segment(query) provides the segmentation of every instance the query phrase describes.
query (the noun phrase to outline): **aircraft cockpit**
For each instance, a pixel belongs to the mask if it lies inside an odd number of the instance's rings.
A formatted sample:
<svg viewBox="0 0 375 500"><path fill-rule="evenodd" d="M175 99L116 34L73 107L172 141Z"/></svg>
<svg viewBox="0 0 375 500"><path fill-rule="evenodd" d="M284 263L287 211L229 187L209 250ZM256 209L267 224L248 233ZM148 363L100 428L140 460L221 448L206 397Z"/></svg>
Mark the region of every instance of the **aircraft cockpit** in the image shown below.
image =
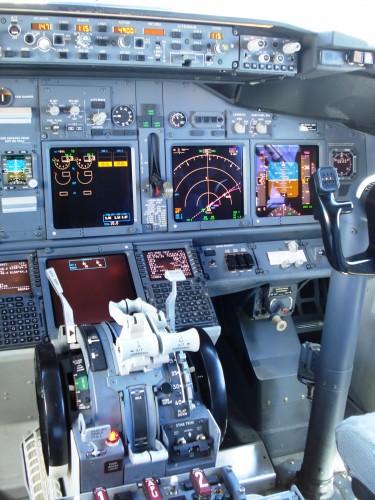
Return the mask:
<svg viewBox="0 0 375 500"><path fill-rule="evenodd" d="M374 96L375 45L337 32L317 32L287 24L246 18L182 13L82 2L34 4L0 3L0 385L3 400L0 409L0 498L41 500L72 499L283 499L354 498L348 469L338 467L334 428L349 415L369 414L375 407L372 353L374 275L373 204L375 129L370 106Z"/></svg>

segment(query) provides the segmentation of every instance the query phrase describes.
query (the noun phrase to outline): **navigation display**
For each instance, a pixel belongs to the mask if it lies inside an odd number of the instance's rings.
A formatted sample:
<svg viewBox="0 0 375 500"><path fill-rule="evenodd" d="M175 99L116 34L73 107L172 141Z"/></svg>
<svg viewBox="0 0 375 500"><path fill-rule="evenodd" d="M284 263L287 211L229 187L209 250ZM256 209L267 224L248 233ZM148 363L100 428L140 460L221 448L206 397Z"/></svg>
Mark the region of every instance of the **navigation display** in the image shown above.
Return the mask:
<svg viewBox="0 0 375 500"><path fill-rule="evenodd" d="M174 194L173 199L173 213L174 221L178 223L200 221L218 221L240 219L244 218L243 173L243 147L238 145L195 145L191 146L177 145L172 147L172 169Z"/></svg>
<svg viewBox="0 0 375 500"><path fill-rule="evenodd" d="M113 321L108 310L109 301L118 302L125 298L136 299L136 294L127 257L123 254L114 254L85 257L53 259L47 261L47 268L54 268L62 287L64 296L72 308L76 324L97 323L104 321ZM56 327L64 324L61 302L55 291L51 288Z"/></svg>
<svg viewBox="0 0 375 500"><path fill-rule="evenodd" d="M66 148L58 147L50 148L50 160L53 212L53 222L55 229L65 229L99 227L110 227L134 224L134 210L133 205L131 147L100 147L90 146L88 147Z"/></svg>
<svg viewBox="0 0 375 500"><path fill-rule="evenodd" d="M313 215L308 182L312 173L318 168L319 150L317 145L282 144L284 145L255 145L256 194L256 217L282 217L306 215Z"/></svg>
<svg viewBox="0 0 375 500"><path fill-rule="evenodd" d="M31 293L31 288L28 265L28 261L23 261L0 262L0 296L16 295L20 294Z"/></svg>
<svg viewBox="0 0 375 500"><path fill-rule="evenodd" d="M150 280L156 280L165 279L165 271L179 269L182 271L186 278L193 277L193 273L189 263L188 257L184 248L178 249L159 250L151 251L145 251L143 252Z"/></svg>

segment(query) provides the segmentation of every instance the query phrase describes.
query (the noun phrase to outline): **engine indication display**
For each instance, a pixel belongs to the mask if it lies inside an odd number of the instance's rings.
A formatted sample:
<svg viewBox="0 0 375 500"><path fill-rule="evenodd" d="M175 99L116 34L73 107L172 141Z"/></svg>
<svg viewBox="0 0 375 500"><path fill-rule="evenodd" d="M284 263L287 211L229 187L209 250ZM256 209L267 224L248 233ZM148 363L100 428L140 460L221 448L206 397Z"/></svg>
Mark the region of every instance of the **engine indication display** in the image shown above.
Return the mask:
<svg viewBox="0 0 375 500"><path fill-rule="evenodd" d="M309 178L318 166L319 150L317 145L311 145L283 144L285 145L256 145L255 150L256 174L256 211L257 217L282 217L306 215L312 215L312 208L308 183Z"/></svg>
<svg viewBox="0 0 375 500"><path fill-rule="evenodd" d="M207 221L218 221L240 219L244 217L243 183L243 153L242 146L236 145L205 145L193 146L173 146L172 151L172 162L174 195L173 200L174 219L177 223L182 222Z"/></svg>
<svg viewBox="0 0 375 500"><path fill-rule="evenodd" d="M50 149L50 161L53 204L53 212L54 228L59 229L116 226L134 224L131 147L91 147L63 148L55 147Z"/></svg>

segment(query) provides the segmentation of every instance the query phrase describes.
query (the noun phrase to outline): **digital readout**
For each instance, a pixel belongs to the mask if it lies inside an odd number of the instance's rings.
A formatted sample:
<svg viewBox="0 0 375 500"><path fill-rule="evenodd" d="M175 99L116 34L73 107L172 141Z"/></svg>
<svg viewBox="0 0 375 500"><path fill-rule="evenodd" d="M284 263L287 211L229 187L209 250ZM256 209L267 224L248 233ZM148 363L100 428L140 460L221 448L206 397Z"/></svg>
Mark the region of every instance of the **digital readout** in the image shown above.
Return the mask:
<svg viewBox="0 0 375 500"><path fill-rule="evenodd" d="M221 32L210 32L210 39L215 40L222 40L223 38L223 33Z"/></svg>
<svg viewBox="0 0 375 500"><path fill-rule="evenodd" d="M16 294L31 293L31 286L30 282L28 265L27 261L14 261L12 262L0 262L0 296L3 296Z"/></svg>
<svg viewBox="0 0 375 500"><path fill-rule="evenodd" d="M48 31L52 30L52 24L50 23L31 23L31 28L32 30L43 31Z"/></svg>
<svg viewBox="0 0 375 500"><path fill-rule="evenodd" d="M113 32L117 34L130 35L135 35L136 33L136 28L132 26L114 26L113 28Z"/></svg>
<svg viewBox="0 0 375 500"><path fill-rule="evenodd" d="M156 280L165 279L165 271L179 269L182 271L186 278L192 277L193 273L189 263L188 257L184 248L178 249L159 250L151 251L144 251L143 253L148 271L150 280Z"/></svg>
<svg viewBox="0 0 375 500"><path fill-rule="evenodd" d="M90 25L84 24L77 24L75 27L75 31L80 32L88 33L91 32L91 28Z"/></svg>
<svg viewBox="0 0 375 500"><path fill-rule="evenodd" d="M143 34L147 36L165 36L165 30L161 28L144 28L143 30Z"/></svg>

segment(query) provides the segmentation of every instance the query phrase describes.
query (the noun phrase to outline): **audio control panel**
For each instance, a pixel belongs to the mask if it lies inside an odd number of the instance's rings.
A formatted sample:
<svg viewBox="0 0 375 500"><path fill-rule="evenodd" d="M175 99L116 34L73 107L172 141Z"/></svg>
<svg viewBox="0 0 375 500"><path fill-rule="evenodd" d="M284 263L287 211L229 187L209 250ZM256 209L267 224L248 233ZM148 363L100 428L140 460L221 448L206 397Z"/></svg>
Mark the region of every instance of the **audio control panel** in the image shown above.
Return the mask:
<svg viewBox="0 0 375 500"><path fill-rule="evenodd" d="M103 66L129 67L178 68L219 72L220 73L253 73L281 74L291 76L297 73L297 54L301 47L299 41L287 37L282 38L258 37L254 34L254 28L245 28L246 35L241 35L237 27L219 23L214 25L207 22L177 21L164 21L147 17L119 17L52 15L18 15L13 12L8 15L4 13L1 18L0 39L0 64L14 65L19 64L53 66L57 65L66 67L78 64L82 67Z"/></svg>

